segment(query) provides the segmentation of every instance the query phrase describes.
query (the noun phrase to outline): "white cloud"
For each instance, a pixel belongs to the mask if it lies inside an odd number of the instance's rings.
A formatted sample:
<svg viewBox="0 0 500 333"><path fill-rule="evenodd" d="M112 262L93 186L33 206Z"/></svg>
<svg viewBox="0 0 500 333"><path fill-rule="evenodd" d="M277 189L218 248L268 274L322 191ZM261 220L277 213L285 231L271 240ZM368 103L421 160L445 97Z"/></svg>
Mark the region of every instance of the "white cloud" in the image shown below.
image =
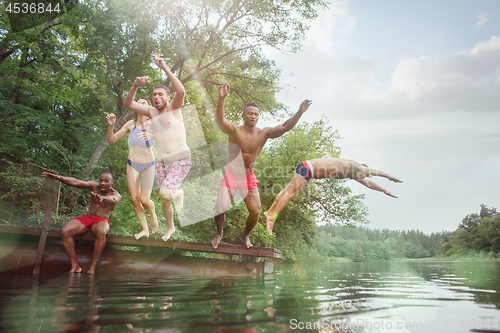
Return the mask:
<svg viewBox="0 0 500 333"><path fill-rule="evenodd" d="M378 164L383 170L383 165L389 165L404 168L411 166L418 166L423 169L444 170L454 168L478 165L493 158L499 158L497 149L492 148L500 146L500 114L474 114L462 112L460 113L447 113L429 114L420 118L392 120L374 119L355 122L338 122L334 123L344 138L341 143L343 157L357 160L361 160L370 165Z"/></svg>
<svg viewBox="0 0 500 333"><path fill-rule="evenodd" d="M476 27L479 28L480 28L487 23L490 19L490 18L486 16L486 14L482 13L482 12L478 14L478 18L476 22Z"/></svg>
<svg viewBox="0 0 500 333"><path fill-rule="evenodd" d="M470 111L500 111L500 82L498 78L500 71L500 37L494 36L489 40L477 43L472 50L459 52L451 56L433 57L405 58L400 60L392 76L391 89L394 93L402 93L408 101L417 102L421 105L430 107L435 111L465 110Z"/></svg>
<svg viewBox="0 0 500 333"><path fill-rule="evenodd" d="M326 52L319 52L316 47L308 47L304 51L280 60L280 67L284 69L284 82L290 82L295 88L282 92L283 100L294 109L304 97L314 99L314 107L311 114L330 114L340 120L354 119L359 121L361 117L367 119L398 119L420 117L428 114L463 111L472 113L500 111L500 37L494 36L489 39L478 43L471 49L444 56L400 57L393 61L392 69L378 60L355 55L336 56Z"/></svg>
<svg viewBox="0 0 500 333"><path fill-rule="evenodd" d="M313 45L319 50L325 52L329 51L334 47L333 36L335 33L340 32L345 35L349 34L355 29L356 23L355 17L350 14L348 6L350 0L338 0L336 1L331 1L326 14L321 14L312 24L308 34L308 38L305 44L308 45Z"/></svg>

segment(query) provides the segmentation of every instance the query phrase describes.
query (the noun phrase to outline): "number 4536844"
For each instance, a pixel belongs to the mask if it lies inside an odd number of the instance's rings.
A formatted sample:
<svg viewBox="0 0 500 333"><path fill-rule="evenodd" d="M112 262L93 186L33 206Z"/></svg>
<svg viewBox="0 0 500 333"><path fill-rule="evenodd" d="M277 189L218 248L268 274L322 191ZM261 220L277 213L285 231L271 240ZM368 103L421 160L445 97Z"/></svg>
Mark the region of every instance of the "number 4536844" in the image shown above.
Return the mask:
<svg viewBox="0 0 500 333"><path fill-rule="evenodd" d="M45 3L26 3L20 2L22 3L8 3L6 10L8 13L21 14L19 13L25 14L32 13L30 14L38 13L40 14L48 12L49 13L55 12L59 13L61 11L59 7L59 3L56 3L53 8L51 3L43 4Z"/></svg>

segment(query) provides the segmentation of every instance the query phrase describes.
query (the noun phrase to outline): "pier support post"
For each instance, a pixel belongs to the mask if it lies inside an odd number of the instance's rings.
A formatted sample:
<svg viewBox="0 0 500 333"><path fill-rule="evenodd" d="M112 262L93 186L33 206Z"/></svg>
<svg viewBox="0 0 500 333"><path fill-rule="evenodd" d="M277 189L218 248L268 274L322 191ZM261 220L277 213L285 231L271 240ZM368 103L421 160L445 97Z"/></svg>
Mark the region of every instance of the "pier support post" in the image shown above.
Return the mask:
<svg viewBox="0 0 500 333"><path fill-rule="evenodd" d="M264 265L263 269L263 273L265 274L269 274L273 273L274 269L274 261L264 260L263 265Z"/></svg>
<svg viewBox="0 0 500 333"><path fill-rule="evenodd" d="M40 235L40 238L38 248L34 262L34 266L33 273L34 276L39 275L41 265L47 236L51 217L51 214L53 206L51 204L47 204L46 212L44 220L42 227L42 231Z"/></svg>

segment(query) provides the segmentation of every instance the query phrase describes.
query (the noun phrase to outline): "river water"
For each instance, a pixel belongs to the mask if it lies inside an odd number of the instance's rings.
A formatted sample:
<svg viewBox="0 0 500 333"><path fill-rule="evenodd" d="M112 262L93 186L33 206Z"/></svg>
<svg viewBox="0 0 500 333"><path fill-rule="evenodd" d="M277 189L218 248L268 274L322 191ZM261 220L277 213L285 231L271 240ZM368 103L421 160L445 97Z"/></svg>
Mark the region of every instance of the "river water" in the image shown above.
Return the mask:
<svg viewBox="0 0 500 333"><path fill-rule="evenodd" d="M38 281L19 277L0 282L0 304L2 332L298 332L471 332L500 331L500 264L493 262L366 262L360 263L285 264L276 265L274 274L258 278L174 278L139 275L66 275L50 277L44 276Z"/></svg>

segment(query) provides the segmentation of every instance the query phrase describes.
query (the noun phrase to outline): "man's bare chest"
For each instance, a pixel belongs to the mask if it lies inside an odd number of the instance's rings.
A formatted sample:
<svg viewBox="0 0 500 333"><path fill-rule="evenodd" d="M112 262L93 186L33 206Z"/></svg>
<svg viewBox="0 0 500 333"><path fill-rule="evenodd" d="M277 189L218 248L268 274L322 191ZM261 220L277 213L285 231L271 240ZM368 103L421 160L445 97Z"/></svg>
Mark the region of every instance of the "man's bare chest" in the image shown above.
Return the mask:
<svg viewBox="0 0 500 333"><path fill-rule="evenodd" d="M229 142L237 144L240 148L243 153L250 153L260 151L264 145L266 141L265 135L261 132L255 133L246 133L243 131L239 131L234 134L228 138Z"/></svg>
<svg viewBox="0 0 500 333"><path fill-rule="evenodd" d="M182 119L178 115L173 112L166 112L154 118L153 118L151 122L153 127L156 129L175 128L182 124Z"/></svg>

